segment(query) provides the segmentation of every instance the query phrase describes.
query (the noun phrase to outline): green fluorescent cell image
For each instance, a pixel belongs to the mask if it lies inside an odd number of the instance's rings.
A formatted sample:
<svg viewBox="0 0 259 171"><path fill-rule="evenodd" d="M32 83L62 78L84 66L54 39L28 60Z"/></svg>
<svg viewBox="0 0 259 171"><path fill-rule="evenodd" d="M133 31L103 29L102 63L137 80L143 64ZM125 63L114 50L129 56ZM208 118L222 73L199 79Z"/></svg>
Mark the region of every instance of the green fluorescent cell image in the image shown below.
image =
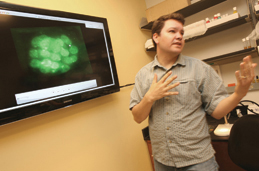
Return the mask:
<svg viewBox="0 0 259 171"><path fill-rule="evenodd" d="M85 47L83 37L81 30L79 26L70 26L66 27L47 27L25 28L15 28L11 29L12 34L18 56L24 68L31 68L33 71L42 73L43 74L50 74L54 75L61 74L68 72L80 64L85 64L87 68L87 72L92 71L86 48Z"/></svg>

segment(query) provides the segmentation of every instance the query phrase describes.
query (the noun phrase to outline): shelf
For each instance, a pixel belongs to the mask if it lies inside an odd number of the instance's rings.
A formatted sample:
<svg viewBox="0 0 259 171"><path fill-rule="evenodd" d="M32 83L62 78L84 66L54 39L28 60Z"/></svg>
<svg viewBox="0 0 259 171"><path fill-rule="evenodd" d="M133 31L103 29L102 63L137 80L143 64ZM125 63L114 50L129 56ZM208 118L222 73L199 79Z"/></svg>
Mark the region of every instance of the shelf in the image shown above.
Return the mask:
<svg viewBox="0 0 259 171"><path fill-rule="evenodd" d="M250 55L251 55L252 59L254 57L258 57L258 53L256 48L252 47L254 48L251 48L234 52L218 56L202 60L208 64L213 65L218 65L230 63L238 61L241 61L245 56Z"/></svg>
<svg viewBox="0 0 259 171"><path fill-rule="evenodd" d="M201 0L197 2L182 9L175 12L181 13L184 17L187 17L199 12L206 9L216 5L225 1L227 0ZM140 28L143 29L151 30L153 23L154 22L150 22L148 23L146 19L146 22L141 22L141 24ZM144 21L143 18L142 20Z"/></svg>
<svg viewBox="0 0 259 171"><path fill-rule="evenodd" d="M259 90L259 83L252 83L250 86L249 91L252 91ZM233 87L226 87L226 88L228 92L229 93L233 93L235 90L235 86L231 86Z"/></svg>
<svg viewBox="0 0 259 171"><path fill-rule="evenodd" d="M154 48L146 49L147 53L149 51L155 51L157 50L153 47Z"/></svg>
<svg viewBox="0 0 259 171"><path fill-rule="evenodd" d="M197 2L182 9L177 11L178 12L185 16L183 17L188 17L201 11L216 5L225 1L227 0L201 0Z"/></svg>
<svg viewBox="0 0 259 171"><path fill-rule="evenodd" d="M246 50L241 50L218 56L209 58L204 60L203 61L209 64L216 64L218 65L230 63L238 61L242 61L242 60L245 56L250 55L253 57L258 57L258 52L257 48L252 47L254 48L244 49ZM208 28L205 34L203 35L188 39L184 42L188 42L196 40L216 33L236 27L251 21L249 15L246 15L220 24L213 27ZM183 12L187 11L186 15L184 16L188 16L196 13L202 10L223 2L225 1L223 0L217 1L217 2L210 0L202 0L176 12L182 11ZM141 22L141 24L140 28L142 29L146 29L148 30L152 28L153 23L147 23L146 19L144 17ZM146 49L146 51L156 51L154 47L150 49ZM198 11L193 11L196 10Z"/></svg>
<svg viewBox="0 0 259 171"><path fill-rule="evenodd" d="M255 11L255 15L257 20L259 19L259 11Z"/></svg>
<svg viewBox="0 0 259 171"><path fill-rule="evenodd" d="M251 55L252 58L257 57L258 57L258 52L256 48L254 47L252 48L246 49L234 52L233 52L226 54L214 57L213 57L206 59L202 60L206 63L212 65L220 65L234 62L238 61L242 61L243 58L248 55ZM153 48L149 49L145 51L155 51L155 49Z"/></svg>
<svg viewBox="0 0 259 171"><path fill-rule="evenodd" d="M205 34L204 34L200 36L194 37L187 40L184 42L189 42L195 40L217 33L234 27L247 23L249 20L248 14L244 16L240 17L236 19L229 21L213 27L209 28L208 29Z"/></svg>
<svg viewBox="0 0 259 171"><path fill-rule="evenodd" d="M147 18L145 18L143 17L140 24L140 28L143 30L151 30L153 25L153 22L149 22L148 24Z"/></svg>
<svg viewBox="0 0 259 171"><path fill-rule="evenodd" d="M244 16L240 17L236 19L229 21L213 27L209 28L206 32L206 33L200 36L194 37L184 41L187 42L185 43L192 41L214 34L231 28L247 23L249 20L248 14ZM155 49L153 48L149 49L145 51L155 51Z"/></svg>

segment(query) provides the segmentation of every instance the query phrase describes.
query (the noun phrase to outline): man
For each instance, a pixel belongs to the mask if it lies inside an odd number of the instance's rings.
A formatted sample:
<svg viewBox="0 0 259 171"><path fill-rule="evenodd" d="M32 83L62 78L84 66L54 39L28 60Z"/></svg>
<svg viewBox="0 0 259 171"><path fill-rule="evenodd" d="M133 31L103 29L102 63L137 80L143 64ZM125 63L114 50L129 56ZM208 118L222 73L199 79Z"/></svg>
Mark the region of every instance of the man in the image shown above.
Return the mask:
<svg viewBox="0 0 259 171"><path fill-rule="evenodd" d="M246 94L254 77L254 68L257 66L252 61L250 56L245 57L240 65L240 71L236 71L235 74L237 81L237 85L235 91L232 95L228 96L222 81L211 67L200 60L185 56L181 54L183 48L185 43L183 39L184 29L183 31L184 19L181 14L175 13L163 16L153 23L152 32L153 41L157 51L154 61L148 64L141 69L136 76L135 85L131 93L130 109L136 122L140 123L149 117L149 128L156 171L170 171L180 167L183 170L192 170L203 171L218 170L218 166L215 160L213 147L211 145L211 141L206 120L205 112L217 119L221 118L232 110Z"/></svg>

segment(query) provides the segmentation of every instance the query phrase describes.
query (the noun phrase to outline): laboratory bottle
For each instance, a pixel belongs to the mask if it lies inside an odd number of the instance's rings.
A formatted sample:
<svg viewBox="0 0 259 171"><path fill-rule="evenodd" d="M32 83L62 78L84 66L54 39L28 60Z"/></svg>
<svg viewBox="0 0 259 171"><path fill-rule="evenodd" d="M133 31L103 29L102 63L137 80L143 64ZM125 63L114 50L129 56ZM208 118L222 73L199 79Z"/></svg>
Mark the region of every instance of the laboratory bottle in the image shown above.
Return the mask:
<svg viewBox="0 0 259 171"><path fill-rule="evenodd" d="M237 8L235 7L233 7L233 14L236 13L237 13Z"/></svg>
<svg viewBox="0 0 259 171"><path fill-rule="evenodd" d="M251 43L249 37L246 37L246 42L247 48L251 48Z"/></svg>
<svg viewBox="0 0 259 171"><path fill-rule="evenodd" d="M221 14L219 12L217 15L218 20L219 19L221 19Z"/></svg>
<svg viewBox="0 0 259 171"><path fill-rule="evenodd" d="M243 48L246 49L247 49L246 39L244 37L242 40L243 44Z"/></svg>

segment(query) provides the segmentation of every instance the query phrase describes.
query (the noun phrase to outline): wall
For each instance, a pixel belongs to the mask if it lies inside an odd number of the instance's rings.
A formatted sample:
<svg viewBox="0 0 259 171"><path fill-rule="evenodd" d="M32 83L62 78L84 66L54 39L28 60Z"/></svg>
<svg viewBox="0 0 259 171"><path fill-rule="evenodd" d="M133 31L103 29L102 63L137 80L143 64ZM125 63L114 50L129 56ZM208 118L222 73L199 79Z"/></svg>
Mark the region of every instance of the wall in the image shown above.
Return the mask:
<svg viewBox="0 0 259 171"><path fill-rule="evenodd" d="M149 8L158 4L166 0L145 0L146 6L148 8Z"/></svg>
<svg viewBox="0 0 259 171"><path fill-rule="evenodd" d="M1 170L6 171L84 171L99 171L103 170L108 171L151 171L152 169L147 147L142 135L141 130L147 126L147 122L140 124L136 124L133 120L131 113L128 109L129 102L129 98L132 87L124 87L120 92L55 111L14 123L0 127L0 162ZM7 2L49 9L65 11L107 18L110 31L119 78L120 85L123 85L134 82L134 78L138 70L144 65L153 59L153 54L147 54L144 49L144 43L150 37L149 32L143 32L138 28L141 18L145 16L145 1L133 0L129 1L113 0L75 0L71 1L65 0L47 0L43 1L27 0L8 0Z"/></svg>

